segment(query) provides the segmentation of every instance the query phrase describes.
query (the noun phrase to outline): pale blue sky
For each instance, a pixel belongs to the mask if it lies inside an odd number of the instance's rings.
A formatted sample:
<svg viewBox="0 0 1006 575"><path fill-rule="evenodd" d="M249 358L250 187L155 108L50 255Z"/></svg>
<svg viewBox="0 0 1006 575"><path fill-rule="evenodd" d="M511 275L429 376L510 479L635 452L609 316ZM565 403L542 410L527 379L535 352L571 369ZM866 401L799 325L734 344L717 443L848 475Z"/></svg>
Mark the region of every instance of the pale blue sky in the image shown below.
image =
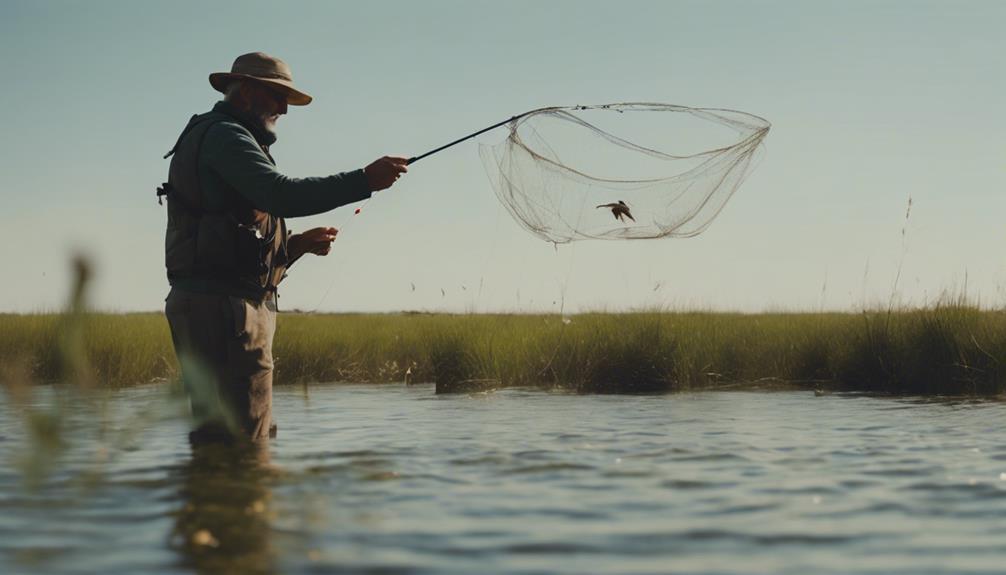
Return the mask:
<svg viewBox="0 0 1006 575"><path fill-rule="evenodd" d="M345 311L436 310L556 311L564 293L566 311L663 307L756 311L778 309L855 309L893 299L916 305L964 288L990 307L1006 304L1003 217L1006 213L1006 43L1001 32L1006 2L759 2L297 2L3 1L0 5L0 49L6 69L0 103L6 114L0 148L0 225L5 232L0 254L6 268L0 312L57 308L67 296L67 259L75 249L91 254L99 265L94 304L108 310L159 310L168 289L163 271L164 209L155 202L154 187L165 179L168 162L161 159L191 114L206 111L219 96L207 84L208 73L227 70L238 54L261 49L285 59L316 102L281 119L275 155L282 171L293 176L321 175L360 167L381 154L413 155L522 111L543 106L642 101L740 109L772 121L764 159L712 226L696 239L581 243L555 249L521 229L497 202L472 141L424 160L391 190L379 193L353 218L351 206L325 215L290 221L290 227L345 226L330 257L300 261L282 287L281 307ZM506 135L499 130L478 139L493 144ZM914 205L902 238L909 195Z"/></svg>

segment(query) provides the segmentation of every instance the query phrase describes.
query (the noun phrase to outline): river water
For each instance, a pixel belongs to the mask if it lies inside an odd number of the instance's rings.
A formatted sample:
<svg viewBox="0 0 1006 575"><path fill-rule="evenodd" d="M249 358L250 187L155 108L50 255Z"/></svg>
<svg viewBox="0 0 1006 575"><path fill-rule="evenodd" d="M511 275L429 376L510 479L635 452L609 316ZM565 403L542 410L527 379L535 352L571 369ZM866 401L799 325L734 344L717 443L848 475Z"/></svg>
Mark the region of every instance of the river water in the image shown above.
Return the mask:
<svg viewBox="0 0 1006 575"><path fill-rule="evenodd" d="M266 450L189 450L184 425L164 386L142 386L84 398L55 387L40 388L26 405L0 398L0 573L729 573L1006 573L1006 402L934 400L788 391L762 392L723 391L644 396L576 395L519 389L472 395L435 396L431 386L317 384L275 389L279 435ZM63 445L28 440L30 422L42 430L61 420ZM42 417L60 403L63 419Z"/></svg>

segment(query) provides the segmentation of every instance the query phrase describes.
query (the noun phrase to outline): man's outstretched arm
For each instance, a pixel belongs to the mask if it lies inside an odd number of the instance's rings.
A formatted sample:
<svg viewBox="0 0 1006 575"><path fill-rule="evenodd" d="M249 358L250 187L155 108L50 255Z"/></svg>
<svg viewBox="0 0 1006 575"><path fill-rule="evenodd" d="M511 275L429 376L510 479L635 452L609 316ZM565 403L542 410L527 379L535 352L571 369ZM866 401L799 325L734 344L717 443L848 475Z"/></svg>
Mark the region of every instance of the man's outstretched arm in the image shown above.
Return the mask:
<svg viewBox="0 0 1006 575"><path fill-rule="evenodd" d="M202 159L216 176L235 189L258 209L279 217L297 217L319 214L344 205L369 198L372 192L390 187L401 173L407 171L404 158L384 157L361 169L322 177L292 178L279 173L248 131L235 124L221 122L210 128L203 143Z"/></svg>

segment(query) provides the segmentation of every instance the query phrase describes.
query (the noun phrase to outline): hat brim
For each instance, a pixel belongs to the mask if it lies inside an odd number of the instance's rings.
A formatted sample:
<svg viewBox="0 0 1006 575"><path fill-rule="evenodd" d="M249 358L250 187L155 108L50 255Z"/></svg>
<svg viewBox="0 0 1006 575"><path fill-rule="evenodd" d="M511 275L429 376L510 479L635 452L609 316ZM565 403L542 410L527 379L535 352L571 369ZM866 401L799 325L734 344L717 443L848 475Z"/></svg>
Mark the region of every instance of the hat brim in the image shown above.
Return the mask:
<svg viewBox="0 0 1006 575"><path fill-rule="evenodd" d="M291 82L281 79L265 78L243 74L221 72L210 74L209 81L212 87L221 93L225 93L228 85L234 80L251 80L265 84L286 94L288 105L301 106L308 105L313 99L311 96L295 88Z"/></svg>

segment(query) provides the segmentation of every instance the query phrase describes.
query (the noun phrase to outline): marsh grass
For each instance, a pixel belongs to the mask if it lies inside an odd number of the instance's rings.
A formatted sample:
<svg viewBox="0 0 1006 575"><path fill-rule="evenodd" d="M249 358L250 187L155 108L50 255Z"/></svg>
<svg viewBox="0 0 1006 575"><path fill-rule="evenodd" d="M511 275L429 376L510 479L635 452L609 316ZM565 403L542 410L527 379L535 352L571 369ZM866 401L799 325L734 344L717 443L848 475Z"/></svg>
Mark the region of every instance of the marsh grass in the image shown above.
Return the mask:
<svg viewBox="0 0 1006 575"><path fill-rule="evenodd" d="M172 376L177 368L166 320L160 314L81 314L0 315L0 367L20 366L19 370L28 372L34 381L72 381L79 384L84 380L92 380L104 386L132 385Z"/></svg>
<svg viewBox="0 0 1006 575"><path fill-rule="evenodd" d="M497 382L501 386L555 387L585 392L618 393L710 388L740 384L791 385L883 392L933 394L998 394L1006 391L1006 312L982 310L957 302L922 309L852 313L759 314L677 313L580 314L565 320L553 315L350 314L328 315L281 313L274 351L277 384L315 381L402 382L410 369L412 382L438 382L444 385L476 380ZM122 315L80 314L72 325L61 315L0 315L0 367L17 365L34 381L57 381L69 375L61 342L67 330L79 330L80 351L93 380L103 386L121 386L177 377L177 367L166 322L159 313Z"/></svg>

